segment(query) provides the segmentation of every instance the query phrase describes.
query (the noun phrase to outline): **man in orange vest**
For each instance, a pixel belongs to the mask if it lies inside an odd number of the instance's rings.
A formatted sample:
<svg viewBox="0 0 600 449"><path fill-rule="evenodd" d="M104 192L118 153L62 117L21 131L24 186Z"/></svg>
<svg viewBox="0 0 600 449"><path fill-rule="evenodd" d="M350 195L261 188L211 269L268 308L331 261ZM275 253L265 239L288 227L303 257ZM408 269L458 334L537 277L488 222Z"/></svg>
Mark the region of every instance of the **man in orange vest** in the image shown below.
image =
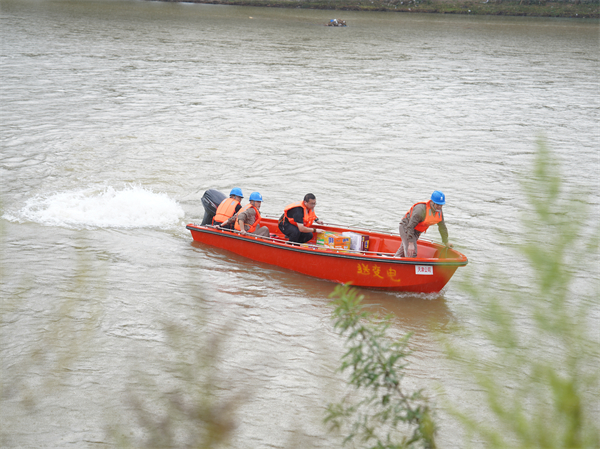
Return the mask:
<svg viewBox="0 0 600 449"><path fill-rule="evenodd" d="M448 242L448 233L443 216L442 208L445 203L445 195L441 192L437 190L433 192L429 201L416 203L406 214L400 223L399 228L399 232L403 242L393 257L417 257L417 241L421 234L427 230L432 225L437 224L443 243L448 247L453 247Z"/></svg>
<svg viewBox="0 0 600 449"><path fill-rule="evenodd" d="M216 226L220 226L224 228L233 229L236 215L241 208L241 201L243 198L243 194L241 188L233 188L230 193L230 197L225 199L219 204L212 222Z"/></svg>
<svg viewBox="0 0 600 449"><path fill-rule="evenodd" d="M240 232L241 235L251 234L263 237L269 237L270 233L268 227L259 225L261 220L261 216L259 211L263 200L262 195L258 192L253 192L249 198L249 203L239 211L235 225L235 229Z"/></svg>
<svg viewBox="0 0 600 449"><path fill-rule="evenodd" d="M312 227L313 223L324 224L317 217L314 211L316 204L316 198L314 194L310 193L305 195L304 200L286 206L283 214L279 220L279 228L291 242L304 243L312 239L314 233L324 232L323 230Z"/></svg>

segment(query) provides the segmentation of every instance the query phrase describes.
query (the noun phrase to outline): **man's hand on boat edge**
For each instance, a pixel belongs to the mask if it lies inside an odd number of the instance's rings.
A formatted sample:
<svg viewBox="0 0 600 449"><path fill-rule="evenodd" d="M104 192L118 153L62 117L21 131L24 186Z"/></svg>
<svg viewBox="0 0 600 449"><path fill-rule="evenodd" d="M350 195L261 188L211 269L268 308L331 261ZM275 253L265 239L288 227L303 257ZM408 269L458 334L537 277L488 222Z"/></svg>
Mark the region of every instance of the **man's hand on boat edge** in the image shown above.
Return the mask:
<svg viewBox="0 0 600 449"><path fill-rule="evenodd" d="M313 228L313 233L322 233L326 232L325 230L321 229ZM316 219L315 222L316 223L320 225L324 225L324 222L322 220L318 219Z"/></svg>

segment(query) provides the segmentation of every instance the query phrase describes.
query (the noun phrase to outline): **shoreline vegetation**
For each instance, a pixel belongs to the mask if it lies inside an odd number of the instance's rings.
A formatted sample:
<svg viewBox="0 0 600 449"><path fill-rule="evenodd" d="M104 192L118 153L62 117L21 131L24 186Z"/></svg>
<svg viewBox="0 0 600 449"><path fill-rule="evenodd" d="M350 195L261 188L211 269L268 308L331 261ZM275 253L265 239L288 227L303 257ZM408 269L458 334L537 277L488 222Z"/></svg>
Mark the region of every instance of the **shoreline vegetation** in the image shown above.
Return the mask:
<svg viewBox="0 0 600 449"><path fill-rule="evenodd" d="M460 14L543 17L584 18L600 19L600 0L573 0L563 1L527 0L363 0L162 0L163 1L245 6L291 8L335 10L344 11L371 11L417 13Z"/></svg>

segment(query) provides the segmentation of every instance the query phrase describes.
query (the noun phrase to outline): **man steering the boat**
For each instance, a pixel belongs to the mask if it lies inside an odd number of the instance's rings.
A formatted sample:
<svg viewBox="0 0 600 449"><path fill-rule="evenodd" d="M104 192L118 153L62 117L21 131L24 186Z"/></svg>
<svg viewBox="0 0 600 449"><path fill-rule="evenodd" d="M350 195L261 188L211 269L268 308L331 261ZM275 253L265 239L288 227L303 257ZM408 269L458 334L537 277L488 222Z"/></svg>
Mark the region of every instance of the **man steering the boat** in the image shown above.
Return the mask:
<svg viewBox="0 0 600 449"><path fill-rule="evenodd" d="M313 233L325 232L323 230L312 227L313 223L324 224L317 217L314 210L316 206L316 198L314 194L309 193L305 195L304 200L286 206L282 215L279 220L279 228L289 240L290 242L305 243L313 238Z"/></svg>
<svg viewBox="0 0 600 449"><path fill-rule="evenodd" d="M402 243L393 257L417 257L417 241L421 234L427 231L430 226L437 224L443 242L446 247L453 247L448 241L448 233L443 216L442 208L445 203L445 195L440 191L435 190L432 194L430 200L425 202L421 202L414 204L401 221L399 225L399 233L402 239Z"/></svg>
<svg viewBox="0 0 600 449"><path fill-rule="evenodd" d="M223 200L219 205L213 218L212 225L219 226L229 229L233 229L237 214L242 207L241 202L243 195L241 188L233 188L230 193L230 197Z"/></svg>
<svg viewBox="0 0 600 449"><path fill-rule="evenodd" d="M270 233L268 228L265 226L261 227L259 224L261 220L261 216L259 211L263 200L262 195L258 192L252 192L249 198L249 204L241 208L241 209L237 215L237 219L235 223L235 230L239 231L241 235L245 235L250 234L263 237L269 237Z"/></svg>

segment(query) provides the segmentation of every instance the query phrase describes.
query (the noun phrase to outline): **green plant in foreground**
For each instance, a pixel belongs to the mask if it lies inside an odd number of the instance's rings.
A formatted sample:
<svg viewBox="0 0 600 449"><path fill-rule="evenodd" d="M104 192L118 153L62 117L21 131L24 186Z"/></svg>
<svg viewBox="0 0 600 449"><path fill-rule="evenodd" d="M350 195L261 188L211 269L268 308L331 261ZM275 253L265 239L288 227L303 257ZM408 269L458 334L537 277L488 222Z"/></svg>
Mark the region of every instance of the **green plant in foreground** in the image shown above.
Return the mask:
<svg viewBox="0 0 600 449"><path fill-rule="evenodd" d="M342 358L341 372L350 371L349 384L356 388L361 399L355 402L348 398L339 403L328 405L325 422L329 424L331 430L337 429L346 434L345 443L352 441L373 448L421 448L431 449L435 448L434 435L435 431L431 409L421 390L408 393L401 385L410 352L408 348L409 334L398 341L393 341L386 333L390 323L389 317L381 319L369 313L361 303L363 296L358 296L355 290L346 285L339 285L332 294L334 310L332 314L335 328L341 336L346 338L348 349ZM411 436L400 436L402 431L408 431Z"/></svg>
<svg viewBox="0 0 600 449"><path fill-rule="evenodd" d="M222 368L223 346L228 342L225 336L230 329L222 328L219 332L207 333L202 319L198 318L194 326L165 324L166 344L166 353L162 355L148 351L147 356L155 370L147 373L142 367L137 369L125 394L128 411L119 423L114 423L107 429L109 437L120 447L141 449L192 448L204 449L230 447L230 440L237 426L238 410L248 397L248 392L240 389L232 390L232 385L238 385L234 378Z"/></svg>
<svg viewBox="0 0 600 449"><path fill-rule="evenodd" d="M484 443L487 448L600 448L600 431L598 411L599 397L598 291L598 226L589 217L583 196L575 192L564 192L558 165L546 147L540 142L532 172L523 177L522 187L527 200L523 230L518 243L513 242L518 256L514 259L522 273L527 273L528 287L518 286L509 276L495 269L488 274L484 284L466 281L465 289L472 298L467 312L471 318L470 331L459 344L458 334L446 338L447 354L475 388L454 401L450 398L448 408L464 427L468 436ZM470 341L477 341L477 349L467 349ZM478 404L474 410L458 404Z"/></svg>
<svg viewBox="0 0 600 449"><path fill-rule="evenodd" d="M13 274L4 250L6 234L4 222L0 219L0 288L2 299L0 303L0 346L3 350L0 368L0 447L22 447L19 439L23 428L36 426L45 404L50 401L61 401L61 396L67 390L69 381L78 364L89 357L83 349L92 341L101 311L99 301L90 301L87 294L90 284L90 260L86 252L77 250L74 257L77 262L74 267L63 268L71 278L55 308L38 313L43 316L39 325L28 324L28 333L19 332L15 338L15 324L23 314L23 310L41 304L35 300L38 293L34 274L16 280L12 279ZM3 359L8 352L19 355ZM95 270L101 279L104 274L102 270ZM84 240L85 234L80 232L77 239ZM103 289L98 289L100 298L106 293Z"/></svg>

